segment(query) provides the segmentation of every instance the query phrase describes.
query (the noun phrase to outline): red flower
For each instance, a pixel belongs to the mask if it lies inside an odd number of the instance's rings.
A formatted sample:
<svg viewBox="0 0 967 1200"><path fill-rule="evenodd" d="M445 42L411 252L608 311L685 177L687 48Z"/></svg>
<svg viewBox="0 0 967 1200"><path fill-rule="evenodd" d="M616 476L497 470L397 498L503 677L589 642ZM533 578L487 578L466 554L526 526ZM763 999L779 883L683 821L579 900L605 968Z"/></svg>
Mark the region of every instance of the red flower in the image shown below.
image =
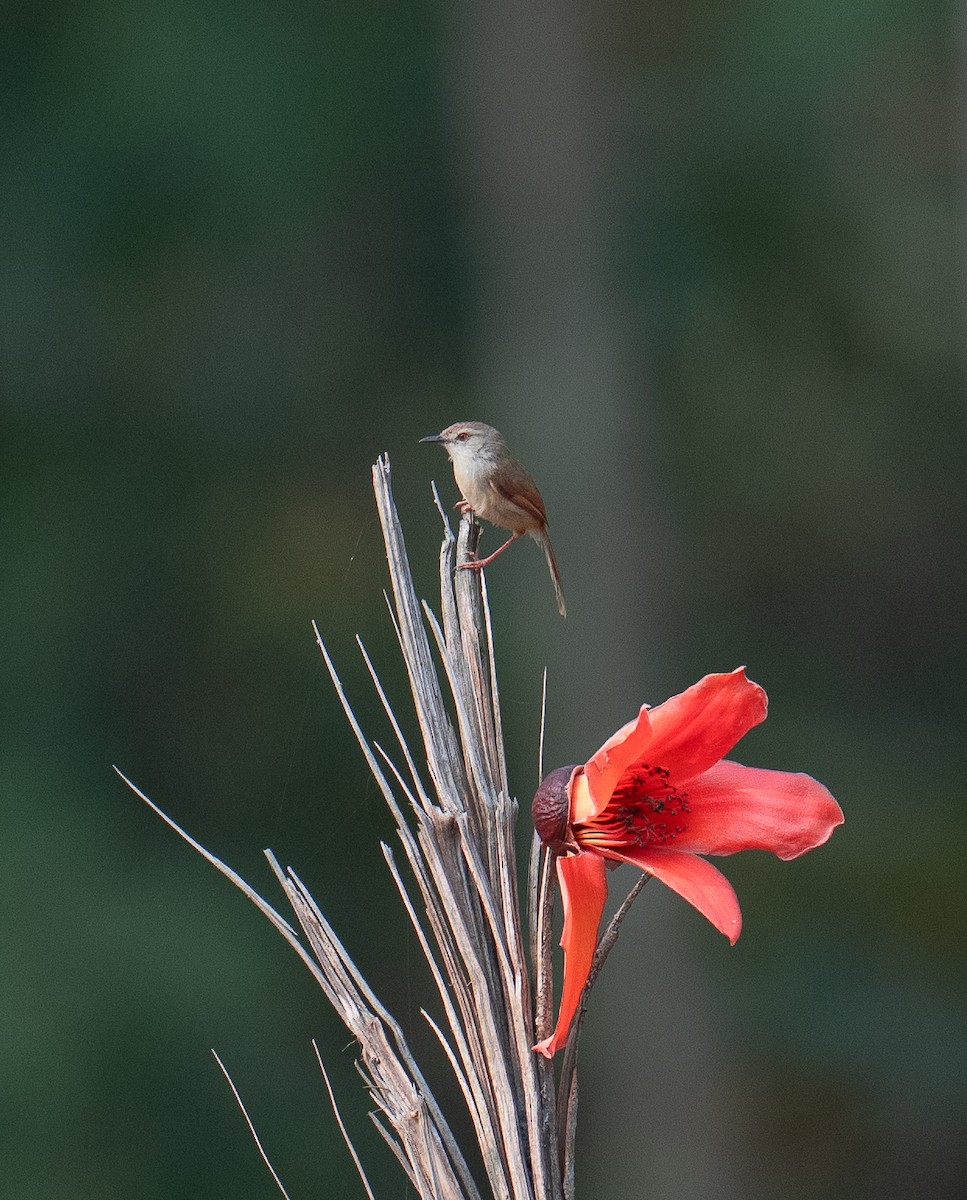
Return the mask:
<svg viewBox="0 0 967 1200"><path fill-rule="evenodd" d="M700 855L728 855L744 849L764 849L789 860L825 842L844 818L841 809L827 789L807 775L745 767L722 758L746 732L766 718L767 694L739 669L729 674L709 675L683 693L655 707L642 706L637 718L623 727L584 765L554 770L544 779L533 801L535 828L547 847L558 854L557 868L564 909L564 984L557 1025L552 1035L533 1048L550 1058L564 1043L591 968L607 891L605 860L632 863L669 886L697 909L734 944L740 933L741 915L735 892L726 878Z"/></svg>

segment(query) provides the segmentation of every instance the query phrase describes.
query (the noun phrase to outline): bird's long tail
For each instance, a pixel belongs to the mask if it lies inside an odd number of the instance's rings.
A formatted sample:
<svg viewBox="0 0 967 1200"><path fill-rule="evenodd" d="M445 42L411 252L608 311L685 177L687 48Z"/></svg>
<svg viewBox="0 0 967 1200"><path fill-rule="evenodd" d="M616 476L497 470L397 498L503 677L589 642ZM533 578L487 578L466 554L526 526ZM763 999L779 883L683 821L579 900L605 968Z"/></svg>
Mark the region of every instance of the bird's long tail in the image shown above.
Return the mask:
<svg viewBox="0 0 967 1200"><path fill-rule="evenodd" d="M549 536L546 529L530 530L531 535L543 549L545 553L550 574L553 583L560 615L566 618L566 608L561 579L560 571Z"/></svg>

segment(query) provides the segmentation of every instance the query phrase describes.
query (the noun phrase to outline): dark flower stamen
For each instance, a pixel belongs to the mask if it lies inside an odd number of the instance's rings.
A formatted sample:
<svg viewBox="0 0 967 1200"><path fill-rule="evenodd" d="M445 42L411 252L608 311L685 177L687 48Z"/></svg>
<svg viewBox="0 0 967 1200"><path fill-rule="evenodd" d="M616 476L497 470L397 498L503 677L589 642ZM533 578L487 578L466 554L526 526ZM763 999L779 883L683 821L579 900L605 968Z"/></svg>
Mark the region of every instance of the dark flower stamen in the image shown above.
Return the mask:
<svg viewBox="0 0 967 1200"><path fill-rule="evenodd" d="M671 783L669 769L637 762L619 781L606 808L593 819L576 827L579 842L596 846L620 848L631 846L642 848L666 845L688 829L688 823L681 819L689 810L686 792L678 792Z"/></svg>

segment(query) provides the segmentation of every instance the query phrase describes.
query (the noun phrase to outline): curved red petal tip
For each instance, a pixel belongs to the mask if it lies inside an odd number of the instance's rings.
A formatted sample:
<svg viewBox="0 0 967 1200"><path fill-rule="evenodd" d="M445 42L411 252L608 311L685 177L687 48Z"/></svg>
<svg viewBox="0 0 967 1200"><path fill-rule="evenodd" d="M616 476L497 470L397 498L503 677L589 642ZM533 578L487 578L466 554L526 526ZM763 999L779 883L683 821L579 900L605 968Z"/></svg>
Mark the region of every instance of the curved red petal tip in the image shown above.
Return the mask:
<svg viewBox="0 0 967 1200"><path fill-rule="evenodd" d="M824 786L808 775L743 766L730 760L723 760L688 784L689 817L687 829L676 839L675 848L701 854L726 855L749 849L760 849L772 852L784 860L792 859L826 842L844 818L840 806Z"/></svg>
<svg viewBox="0 0 967 1200"><path fill-rule="evenodd" d="M686 783L714 765L751 729L766 719L768 703L765 691L747 676L743 666L731 672L708 675L678 695L672 697L649 711L652 737L647 751L652 763L659 762L670 770L677 784Z"/></svg>
<svg viewBox="0 0 967 1200"><path fill-rule="evenodd" d="M596 815L606 806L621 776L634 760L645 752L651 740L649 705L641 706L637 717L624 725L604 743L585 765L586 795L579 811L572 811L572 821L587 820Z"/></svg>
<svg viewBox="0 0 967 1200"><path fill-rule="evenodd" d="M540 1054L548 1059L552 1059L556 1051L559 1047L555 1045L555 1039L551 1037L533 1046L532 1050Z"/></svg>
<svg viewBox="0 0 967 1200"><path fill-rule="evenodd" d="M581 853L557 859L557 871L564 912L564 926L561 941L564 952L564 977L556 1025L550 1037L538 1043L533 1049L550 1058L565 1042L590 972L597 943L598 928L607 897L605 861L596 854Z"/></svg>
<svg viewBox="0 0 967 1200"><path fill-rule="evenodd" d="M631 863L656 878L688 902L734 945L741 932L742 918L738 900L732 885L720 871L705 859L691 853L661 848L610 852L609 857Z"/></svg>
<svg viewBox="0 0 967 1200"><path fill-rule="evenodd" d="M572 805L572 822L591 819L605 808L625 771L644 758L669 770L677 785L685 784L718 762L749 730L763 721L767 713L768 701L765 691L747 676L744 666L730 672L707 675L683 692L652 708L643 705L636 719L623 726L599 749L585 765L588 800L577 813Z"/></svg>

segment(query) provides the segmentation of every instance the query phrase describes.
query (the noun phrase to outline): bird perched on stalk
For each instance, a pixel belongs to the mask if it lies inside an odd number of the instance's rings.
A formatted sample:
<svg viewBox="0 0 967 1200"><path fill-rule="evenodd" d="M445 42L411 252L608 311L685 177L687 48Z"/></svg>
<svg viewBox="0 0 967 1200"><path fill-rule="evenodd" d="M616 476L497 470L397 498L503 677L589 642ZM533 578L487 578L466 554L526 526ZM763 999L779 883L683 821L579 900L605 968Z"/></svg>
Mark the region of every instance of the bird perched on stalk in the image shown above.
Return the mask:
<svg viewBox="0 0 967 1200"><path fill-rule="evenodd" d="M422 438L421 442L437 442L445 448L452 463L456 483L464 499L460 506L498 526L511 531L511 537L485 559L474 558L460 564L460 568L478 570L486 566L515 541L527 533L543 548L554 587L560 615L567 616L559 568L548 534L546 513L541 494L532 476L511 454L503 437L495 428L480 422L457 422L436 435Z"/></svg>

